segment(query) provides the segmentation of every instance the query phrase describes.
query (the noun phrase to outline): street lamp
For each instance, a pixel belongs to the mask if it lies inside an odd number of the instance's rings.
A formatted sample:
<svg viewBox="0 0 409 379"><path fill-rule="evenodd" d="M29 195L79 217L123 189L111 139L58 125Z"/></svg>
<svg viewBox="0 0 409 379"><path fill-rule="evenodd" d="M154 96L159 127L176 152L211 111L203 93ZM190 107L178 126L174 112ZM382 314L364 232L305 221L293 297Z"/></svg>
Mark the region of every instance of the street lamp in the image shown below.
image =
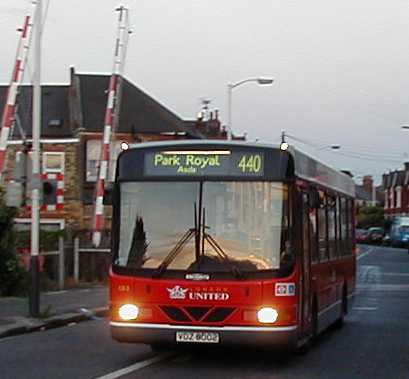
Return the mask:
<svg viewBox="0 0 409 379"><path fill-rule="evenodd" d="M316 148L316 151L319 151L327 149L333 150L337 150L341 149L341 145L335 144L330 144L332 145L327 145L320 147Z"/></svg>
<svg viewBox="0 0 409 379"><path fill-rule="evenodd" d="M258 84L259 85L270 85L273 83L274 79L270 78L266 78L261 77L257 78L250 78L243 80L240 81L233 84L229 84L227 85L228 95L228 126L227 124L228 130L228 139L231 140L232 136L232 93L233 89L243 84L250 82L254 82Z"/></svg>
<svg viewBox="0 0 409 379"><path fill-rule="evenodd" d="M290 145L286 142L286 138L289 138L293 140L310 146L315 148L315 152L316 152L327 149L332 150L337 150L341 149L341 145L337 144L333 144L321 146L316 146L309 142L289 134L284 131L282 131L281 136L280 150L287 150L289 146Z"/></svg>

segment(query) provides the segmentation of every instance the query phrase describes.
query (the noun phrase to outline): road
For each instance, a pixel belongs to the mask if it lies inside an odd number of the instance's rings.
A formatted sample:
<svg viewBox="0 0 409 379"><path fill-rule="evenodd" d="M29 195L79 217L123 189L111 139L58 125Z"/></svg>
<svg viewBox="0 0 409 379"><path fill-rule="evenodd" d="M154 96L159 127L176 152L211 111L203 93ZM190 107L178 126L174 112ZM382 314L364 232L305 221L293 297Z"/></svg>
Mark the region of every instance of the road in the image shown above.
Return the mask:
<svg viewBox="0 0 409 379"><path fill-rule="evenodd" d="M343 330L328 330L306 355L281 356L274 353L251 350L202 350L194 352L179 352L172 355L155 355L146 345L122 345L110 340L107 320L101 319L52 330L13 337L0 340L0 375L1 379L38 378L44 379L87 378L121 379L140 378L189 378L193 377L208 378L299 378L352 379L356 378L387 379L409 378L409 257L406 250L381 247L362 247L362 253L359 260L357 296Z"/></svg>

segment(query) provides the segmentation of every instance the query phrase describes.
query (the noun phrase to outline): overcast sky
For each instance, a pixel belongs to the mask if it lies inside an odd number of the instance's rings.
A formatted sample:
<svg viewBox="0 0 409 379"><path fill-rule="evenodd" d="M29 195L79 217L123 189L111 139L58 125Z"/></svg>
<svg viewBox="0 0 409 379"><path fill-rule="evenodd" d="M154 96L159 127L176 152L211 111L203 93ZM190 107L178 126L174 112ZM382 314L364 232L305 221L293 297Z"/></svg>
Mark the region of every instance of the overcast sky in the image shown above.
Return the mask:
<svg viewBox="0 0 409 379"><path fill-rule="evenodd" d="M249 139L270 142L278 142L281 130L319 146L338 144L342 146L338 154L316 149L296 142L297 146L340 169L351 169L356 175L373 174L378 179L383 172L400 167L405 159L409 160L409 131L400 131L400 126L409 122L409 2L401 0L345 0L341 1L305 0L129 0L121 2L131 8L131 20L134 33L130 41L126 66L126 77L180 116L193 119L200 108L200 98L211 98L213 107L220 109L222 121L227 121L227 84L251 77L263 76L276 78L273 86L261 87L251 83L235 89L233 96L233 127L236 132L248 132ZM43 80L48 83L68 83L69 66L73 64L78 72L107 72L111 70L117 17L114 9L120 2L112 0L51 0L44 37ZM16 31L30 7L29 0L1 0L0 7L0 82L8 84L13 66L18 38ZM351 153L375 160L347 158Z"/></svg>

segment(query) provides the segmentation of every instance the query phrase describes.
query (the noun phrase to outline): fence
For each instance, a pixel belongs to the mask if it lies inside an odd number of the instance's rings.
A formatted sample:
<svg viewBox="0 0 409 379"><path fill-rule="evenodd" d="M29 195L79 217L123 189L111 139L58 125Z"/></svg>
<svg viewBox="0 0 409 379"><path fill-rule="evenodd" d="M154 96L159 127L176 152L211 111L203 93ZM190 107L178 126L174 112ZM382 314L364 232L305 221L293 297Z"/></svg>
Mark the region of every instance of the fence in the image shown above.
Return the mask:
<svg viewBox="0 0 409 379"><path fill-rule="evenodd" d="M74 238L73 261L73 269L74 283L78 284L83 277L86 281L92 281L96 280L101 281L105 281L108 276L108 271L110 263L110 255L111 249L107 247L95 248L90 245L89 240L85 240L81 241L81 238L78 236Z"/></svg>
<svg viewBox="0 0 409 379"><path fill-rule="evenodd" d="M64 238L59 236L56 250L52 250L46 251L42 250L39 255L40 261L40 270L46 273L46 277L50 280L57 282L58 289L62 290L65 287L66 269L65 265L66 261ZM29 270L30 262L30 248L27 247L19 249L21 262L27 270ZM56 260L52 258L57 258L57 262Z"/></svg>

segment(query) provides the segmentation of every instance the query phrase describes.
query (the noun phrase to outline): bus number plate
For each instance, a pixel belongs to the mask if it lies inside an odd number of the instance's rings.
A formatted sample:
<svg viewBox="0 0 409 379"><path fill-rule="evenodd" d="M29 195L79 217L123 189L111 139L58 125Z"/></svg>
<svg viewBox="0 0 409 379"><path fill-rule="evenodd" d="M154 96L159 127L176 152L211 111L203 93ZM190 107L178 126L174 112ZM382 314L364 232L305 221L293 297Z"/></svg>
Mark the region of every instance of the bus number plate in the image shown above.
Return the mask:
<svg viewBox="0 0 409 379"><path fill-rule="evenodd" d="M210 332L197 332L183 331L179 331L181 332L176 332L176 341L178 342L195 343L219 343L219 335L218 333Z"/></svg>

